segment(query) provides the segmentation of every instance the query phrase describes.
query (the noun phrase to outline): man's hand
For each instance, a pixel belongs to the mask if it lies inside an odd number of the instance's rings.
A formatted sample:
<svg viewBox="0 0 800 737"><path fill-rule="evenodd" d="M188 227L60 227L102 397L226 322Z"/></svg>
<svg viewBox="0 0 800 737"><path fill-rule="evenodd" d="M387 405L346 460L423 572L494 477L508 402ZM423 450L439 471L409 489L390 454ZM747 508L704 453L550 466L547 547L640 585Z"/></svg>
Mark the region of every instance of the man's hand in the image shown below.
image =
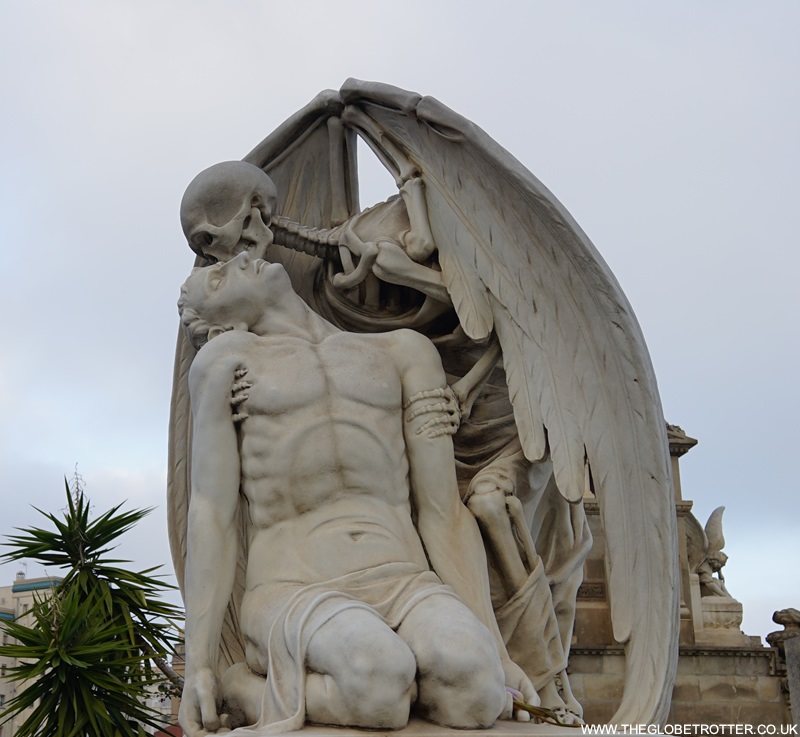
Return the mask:
<svg viewBox="0 0 800 737"><path fill-rule="evenodd" d="M179 722L188 737L203 737L209 733L214 734L221 726L216 700L217 694L217 679L210 668L202 668L186 677L179 712Z"/></svg>
<svg viewBox="0 0 800 737"><path fill-rule="evenodd" d="M506 657L503 661L503 667L505 675L506 687L521 694L521 700L530 706L540 706L540 699L531 682L519 666ZM501 715L501 719L516 719L519 721L528 721L530 718L530 713L522 710L514 710L512 705L511 709Z"/></svg>

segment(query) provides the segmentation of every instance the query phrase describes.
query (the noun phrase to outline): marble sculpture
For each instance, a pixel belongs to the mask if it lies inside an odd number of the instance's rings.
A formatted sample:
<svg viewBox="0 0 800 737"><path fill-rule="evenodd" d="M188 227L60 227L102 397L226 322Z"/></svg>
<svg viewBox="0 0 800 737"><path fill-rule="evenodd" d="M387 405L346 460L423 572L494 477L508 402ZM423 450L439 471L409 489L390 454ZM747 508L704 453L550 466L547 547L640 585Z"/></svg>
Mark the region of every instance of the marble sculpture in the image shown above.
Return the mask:
<svg viewBox="0 0 800 737"><path fill-rule="evenodd" d="M711 597L732 598L726 587L722 569L728 561L728 556L723 551L725 544L722 523L722 519L725 507L720 505L711 514L704 528L702 527L693 515L688 518L687 548L690 570L698 575L702 597Z"/></svg>
<svg viewBox="0 0 800 737"><path fill-rule="evenodd" d="M181 222L197 266L182 289L170 429L169 510L172 553L186 604L186 683L180 719L189 737L231 727L243 736L286 733L310 722L371 728L403 728L411 713L449 727L478 728L512 716L511 696L552 709L568 722L581 722L566 670L578 588L591 538L581 502L586 495L599 501L606 540L607 577L615 638L626 648L626 685L615 723L657 723L666 719L677 659L678 588L675 520L665 426L650 358L631 307L597 251L551 192L484 132L437 101L382 84L348 80L339 92L324 91L241 160L212 166L192 180L181 203ZM361 211L355 155L360 137L395 178L399 195Z"/></svg>

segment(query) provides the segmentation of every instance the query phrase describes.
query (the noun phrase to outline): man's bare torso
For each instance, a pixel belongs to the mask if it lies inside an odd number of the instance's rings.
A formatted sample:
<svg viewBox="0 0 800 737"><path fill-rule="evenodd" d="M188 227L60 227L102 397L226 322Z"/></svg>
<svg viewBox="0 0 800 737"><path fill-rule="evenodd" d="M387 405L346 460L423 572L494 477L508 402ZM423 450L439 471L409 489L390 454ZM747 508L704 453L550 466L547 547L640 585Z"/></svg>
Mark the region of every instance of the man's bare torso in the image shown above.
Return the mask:
<svg viewBox="0 0 800 737"><path fill-rule="evenodd" d="M421 570L428 568L420 540L411 520L408 481L408 467L403 430L401 381L393 355L392 335L360 336L339 332L315 344L300 338L243 336L237 356L238 366L247 368L253 384L246 402L247 419L239 425L242 489L249 506L250 530L247 590L287 583L306 584L329 580L356 571L399 560L418 563Z"/></svg>

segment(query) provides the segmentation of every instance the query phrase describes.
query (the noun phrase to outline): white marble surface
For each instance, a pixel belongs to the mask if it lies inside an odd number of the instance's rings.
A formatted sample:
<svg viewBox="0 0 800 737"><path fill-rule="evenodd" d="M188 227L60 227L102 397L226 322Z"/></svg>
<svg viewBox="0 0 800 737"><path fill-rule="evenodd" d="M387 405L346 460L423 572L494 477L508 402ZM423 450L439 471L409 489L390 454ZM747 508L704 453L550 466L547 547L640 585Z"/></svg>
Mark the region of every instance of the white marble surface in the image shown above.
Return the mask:
<svg viewBox="0 0 800 737"><path fill-rule="evenodd" d="M446 699L412 681L427 678L426 652L446 637L418 646L439 620L454 628L461 616L437 610L403 633L402 616L388 629L412 657L376 658L368 672L393 692L358 687L336 613L304 635L301 627L278 648L265 633L266 622L282 621L292 602L274 603L283 568L300 587L322 586L350 597L355 563L346 551L364 532L341 528L337 542L306 545L314 525L331 525L353 490L361 503L384 505L369 521L401 542L390 556L386 546L367 556L364 569L376 576L384 564L430 566L488 633L495 655L478 655L480 680L493 685L499 661L507 684L524 690L529 700L580 715L565 671L583 560L592 542L580 500L595 493L604 519L613 633L626 647L628 670L624 697L614 721L632 723L661 721L667 713L676 664L677 618L676 536L665 428L650 358L630 306L599 254L557 200L522 166L475 126L434 100L385 85L348 80L340 92L325 91L264 140L245 160L211 167L190 185L182 205L182 226L202 268L198 278L211 290L182 315L191 340L179 339L171 423L170 515L175 567L187 601L187 682L184 719L214 723L214 693L227 671L246 721L274 720L269 681L295 683L287 708L301 726L308 695L337 693L320 712L320 721L377 725L402 723L409 703L453 726L483 725L497 706L484 704L494 685ZM361 138L395 178L399 196L360 213L354 155L355 137ZM240 663L261 674L281 651L291 651L297 673L271 667L276 678L247 677ZM473 649L448 645L436 668L456 669L456 652L473 657ZM220 304L218 286L248 272L254 262L258 269ZM312 551L310 570L292 559L298 550ZM474 629L455 640L481 643L485 636ZM200 303L217 305L213 317L199 317ZM240 489L249 504L246 516L237 507ZM359 604L375 609L375 600L358 594ZM439 355L422 335L438 336ZM428 507L442 518L431 526ZM345 703L343 714L324 712Z"/></svg>

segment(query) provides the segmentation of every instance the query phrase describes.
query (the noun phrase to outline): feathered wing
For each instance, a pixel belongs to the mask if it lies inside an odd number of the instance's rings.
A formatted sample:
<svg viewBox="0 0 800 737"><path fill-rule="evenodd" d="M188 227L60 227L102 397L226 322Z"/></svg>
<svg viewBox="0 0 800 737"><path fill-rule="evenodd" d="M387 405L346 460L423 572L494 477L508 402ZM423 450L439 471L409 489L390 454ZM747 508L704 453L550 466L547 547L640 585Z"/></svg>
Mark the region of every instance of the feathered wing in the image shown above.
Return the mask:
<svg viewBox="0 0 800 737"><path fill-rule="evenodd" d="M704 530L707 536L708 542L708 547L710 551L721 551L725 545L722 523L723 514L725 510L725 506L719 506L711 514L705 526Z"/></svg>
<svg viewBox="0 0 800 737"><path fill-rule="evenodd" d="M320 227L330 227L348 218L358 207L353 134L343 129L338 119L342 106L337 92L325 91L289 119L251 152L244 160L263 168L274 180L279 193L278 212L305 224ZM191 488L191 412L188 387L188 372L196 353L183 332L179 329L175 360L169 431L168 488L168 522L170 543L177 580L182 591L184 586L188 510ZM244 590L244 576L247 552L242 544L239 553L234 589L222 631L220 669L244 659L238 612ZM273 246L268 259L283 262L298 293L308 299L314 269L320 268L320 262L308 255ZM245 542L246 506L240 505L239 538ZM205 265L204 259L197 258L194 265Z"/></svg>
<svg viewBox="0 0 800 737"><path fill-rule="evenodd" d="M614 636L626 647L627 667L623 701L612 721L619 723L657 723L666 719L676 669L678 618L677 538L666 432L655 377L639 325L618 283L592 244L559 202L534 176L479 128L435 100L379 84L348 80L341 91L344 102L370 119L371 125L358 131L379 147L396 147L412 161L423 177L430 222L444 280L464 330L474 339L484 339L495 328L500 341L515 418L527 459L539 460L549 448L560 492L572 503L583 497L588 461L607 539L606 561Z"/></svg>
<svg viewBox="0 0 800 737"><path fill-rule="evenodd" d="M696 573L699 566L707 560L709 551L709 541L706 533L703 527L693 514L689 514L685 516L686 522L686 535L687 555L689 570L692 573Z"/></svg>

